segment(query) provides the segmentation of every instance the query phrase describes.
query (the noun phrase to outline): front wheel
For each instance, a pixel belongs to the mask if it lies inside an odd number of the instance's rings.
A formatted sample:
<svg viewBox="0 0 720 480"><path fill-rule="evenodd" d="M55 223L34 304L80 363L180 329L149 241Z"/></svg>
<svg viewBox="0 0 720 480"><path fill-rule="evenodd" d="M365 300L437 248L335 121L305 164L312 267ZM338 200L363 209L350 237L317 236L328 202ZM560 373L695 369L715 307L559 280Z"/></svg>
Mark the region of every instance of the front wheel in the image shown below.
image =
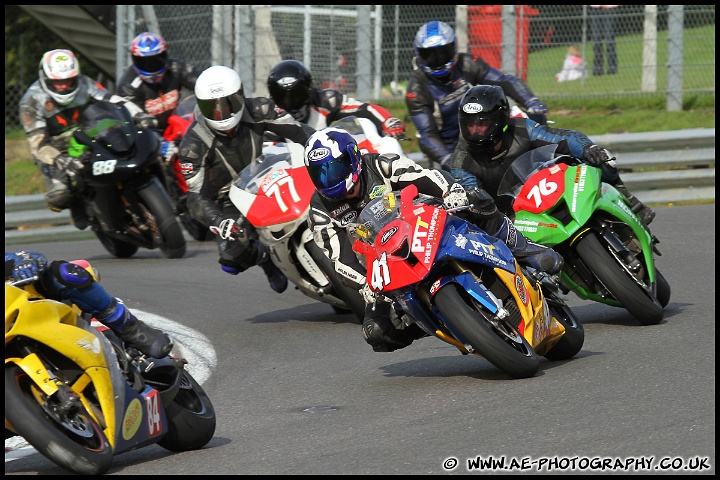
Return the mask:
<svg viewBox="0 0 720 480"><path fill-rule="evenodd" d="M94 233L104 247L109 253L118 258L129 258L137 252L139 248L137 245L114 238L97 229Z"/></svg>
<svg viewBox="0 0 720 480"><path fill-rule="evenodd" d="M186 251L186 242L180 225L174 213L170 198L158 183L151 183L149 186L138 191L139 194L153 218L154 218L157 231L160 250L169 258L173 259L183 257Z"/></svg>
<svg viewBox="0 0 720 480"><path fill-rule="evenodd" d="M659 323L663 317L663 307L650 293L635 281L629 272L627 272L601 243L595 235L591 233L583 237L577 244L578 255L589 269L621 305L643 325L651 325Z"/></svg>
<svg viewBox="0 0 720 480"><path fill-rule="evenodd" d="M205 391L187 371L183 369L180 389L166 410L166 414L168 421L168 432L157 444L168 450L176 452L199 449L206 445L213 437L216 426L216 417L214 408Z"/></svg>
<svg viewBox="0 0 720 480"><path fill-rule="evenodd" d="M549 309L553 317L564 327L565 331L563 335L544 356L549 360L556 361L569 359L575 356L581 349L584 343L584 328L570 308L567 305L557 304L553 302L548 302Z"/></svg>
<svg viewBox="0 0 720 480"><path fill-rule="evenodd" d="M106 472L112 464L113 454L111 447L100 426L81 404L74 405L68 408L62 408L56 394L48 397L25 373L20 367L14 364L7 364L5 368L5 415L14 430L32 445L35 449L58 465L76 474L85 475L97 475Z"/></svg>
<svg viewBox="0 0 720 480"><path fill-rule="evenodd" d="M656 297L661 306L665 308L669 302L671 294L671 289L668 282L658 269L656 267L655 272L655 276L657 291Z"/></svg>
<svg viewBox="0 0 720 480"><path fill-rule="evenodd" d="M534 376L539 369L539 357L527 340L511 325L504 321L495 319L478 303L463 292L457 284L449 283L438 291L434 298L437 306L445 318L459 334L464 342L470 346L474 353L481 355L502 371L515 378L528 378Z"/></svg>

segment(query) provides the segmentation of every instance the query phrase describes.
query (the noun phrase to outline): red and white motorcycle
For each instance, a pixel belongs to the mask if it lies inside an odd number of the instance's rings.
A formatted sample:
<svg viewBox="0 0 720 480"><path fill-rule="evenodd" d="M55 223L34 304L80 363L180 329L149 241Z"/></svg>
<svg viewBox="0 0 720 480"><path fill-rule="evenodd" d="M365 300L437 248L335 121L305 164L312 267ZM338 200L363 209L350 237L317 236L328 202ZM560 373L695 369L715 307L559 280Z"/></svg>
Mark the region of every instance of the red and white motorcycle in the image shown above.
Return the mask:
<svg viewBox="0 0 720 480"><path fill-rule="evenodd" d="M344 285L327 257L315 243L307 223L310 201L315 189L304 164L304 146L296 143L278 142L264 145L263 154L240 172L240 176L231 186L229 194L231 200L247 220L255 227L259 241L265 245L271 254L272 261L302 293L309 297L328 304L338 313L352 313L356 316L355 323L363 323L365 303L359 291ZM340 125L354 135L362 152L403 153L398 141L390 137L380 137L371 121L349 116L333 125Z"/></svg>

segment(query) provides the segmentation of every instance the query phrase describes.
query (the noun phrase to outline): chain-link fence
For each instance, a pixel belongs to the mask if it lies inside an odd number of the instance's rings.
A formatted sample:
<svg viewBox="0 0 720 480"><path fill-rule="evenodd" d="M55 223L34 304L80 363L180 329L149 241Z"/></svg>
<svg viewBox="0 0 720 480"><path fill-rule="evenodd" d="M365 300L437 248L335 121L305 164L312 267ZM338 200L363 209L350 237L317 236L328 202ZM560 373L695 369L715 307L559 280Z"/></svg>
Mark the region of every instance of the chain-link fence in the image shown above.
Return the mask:
<svg viewBox="0 0 720 480"><path fill-rule="evenodd" d="M398 5L320 6L263 5L129 6L116 6L114 19L103 19L117 34L116 71L120 72L129 65L128 44L137 33L156 30L166 38L170 54L202 69L215 64L229 65L240 72L248 95L267 95L265 83L269 69L278 61L291 58L303 61L310 68L316 86L336 88L361 100L401 99L412 67L413 39L419 27L431 18L447 22L456 29L459 49L480 55L494 67L523 78L542 100L593 97L612 99L622 96L665 95L669 110L680 110L685 95L715 95L715 7L710 5L622 5L607 10L580 5L485 5L481 6L429 5L403 6ZM36 78L15 79L6 71L6 132L18 129L17 104L21 95ZM564 62L571 49L584 63L585 75L575 80L561 81ZM24 51L25 61L36 64L43 51ZM92 58L92 51L78 52L81 57Z"/></svg>

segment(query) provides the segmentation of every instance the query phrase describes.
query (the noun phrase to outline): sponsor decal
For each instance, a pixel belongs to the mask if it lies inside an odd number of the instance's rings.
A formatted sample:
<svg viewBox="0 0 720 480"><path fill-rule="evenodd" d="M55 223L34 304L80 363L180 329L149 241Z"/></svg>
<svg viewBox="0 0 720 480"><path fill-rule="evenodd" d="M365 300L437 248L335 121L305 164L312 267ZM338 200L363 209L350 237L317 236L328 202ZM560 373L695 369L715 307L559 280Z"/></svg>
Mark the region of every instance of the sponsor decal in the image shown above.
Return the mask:
<svg viewBox="0 0 720 480"><path fill-rule="evenodd" d="M398 227L392 227L383 234L381 238L381 245L383 245L398 231Z"/></svg>
<svg viewBox="0 0 720 480"><path fill-rule="evenodd" d="M500 265L505 265L508 263L494 255L495 245L485 243L475 240L470 240L472 248L468 250L469 253L480 256L488 260L488 261L496 263Z"/></svg>
<svg viewBox="0 0 720 480"><path fill-rule="evenodd" d="M346 214L340 219L339 220L342 226L346 226L346 225L355 221L358 215L356 211L351 211Z"/></svg>
<svg viewBox="0 0 720 480"><path fill-rule="evenodd" d="M180 167L182 175L187 175L193 172L194 168L192 163L180 163Z"/></svg>
<svg viewBox="0 0 720 480"><path fill-rule="evenodd" d="M386 189L385 185L378 185L373 187L373 188L369 194L369 198L372 199L382 196Z"/></svg>
<svg viewBox="0 0 720 480"><path fill-rule="evenodd" d="M330 150L325 147L320 147L310 151L308 154L308 160L311 162L322 160L330 155Z"/></svg>
<svg viewBox="0 0 720 480"><path fill-rule="evenodd" d="M335 209L331 210L331 214L333 218L336 218L342 214L350 208L350 204L346 203Z"/></svg>
<svg viewBox="0 0 720 480"><path fill-rule="evenodd" d="M122 435L125 440L130 440L137 432L143 417L142 412L142 406L139 400L135 397L129 404L124 416L122 424Z"/></svg>
<svg viewBox="0 0 720 480"><path fill-rule="evenodd" d="M515 286L518 293L520 299L524 305L528 305L528 293L522 278L520 275L515 275Z"/></svg>
<svg viewBox="0 0 720 480"><path fill-rule="evenodd" d="M483 111L483 108L481 104L475 103L468 103L462 106L462 108L465 113L472 114L479 113Z"/></svg>
<svg viewBox="0 0 720 480"><path fill-rule="evenodd" d="M436 280L432 285L430 289L430 294L433 295L434 295L439 288L440 286L440 280Z"/></svg>
<svg viewBox="0 0 720 480"><path fill-rule="evenodd" d="M465 249L465 247L468 241L468 239L461 234L460 234L456 236L455 237L455 246L459 248Z"/></svg>

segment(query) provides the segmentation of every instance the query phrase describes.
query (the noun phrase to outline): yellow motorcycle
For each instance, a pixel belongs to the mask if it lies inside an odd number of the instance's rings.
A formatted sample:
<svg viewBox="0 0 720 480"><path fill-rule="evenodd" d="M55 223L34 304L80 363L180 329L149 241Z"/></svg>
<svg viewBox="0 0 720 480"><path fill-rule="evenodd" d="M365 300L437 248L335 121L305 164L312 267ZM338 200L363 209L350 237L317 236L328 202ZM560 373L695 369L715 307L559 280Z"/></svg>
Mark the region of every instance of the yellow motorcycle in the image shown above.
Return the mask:
<svg viewBox="0 0 720 480"><path fill-rule="evenodd" d="M76 474L101 474L109 469L115 455L157 443L169 451L184 451L202 448L212 439L217 424L214 407L204 390L184 367L186 360L171 355L161 359L149 358L123 343L111 330L81 313L78 307L42 297L32 285L38 278L5 283L5 428L22 437L42 454L60 466ZM97 274L86 261L82 265L97 278Z"/></svg>

